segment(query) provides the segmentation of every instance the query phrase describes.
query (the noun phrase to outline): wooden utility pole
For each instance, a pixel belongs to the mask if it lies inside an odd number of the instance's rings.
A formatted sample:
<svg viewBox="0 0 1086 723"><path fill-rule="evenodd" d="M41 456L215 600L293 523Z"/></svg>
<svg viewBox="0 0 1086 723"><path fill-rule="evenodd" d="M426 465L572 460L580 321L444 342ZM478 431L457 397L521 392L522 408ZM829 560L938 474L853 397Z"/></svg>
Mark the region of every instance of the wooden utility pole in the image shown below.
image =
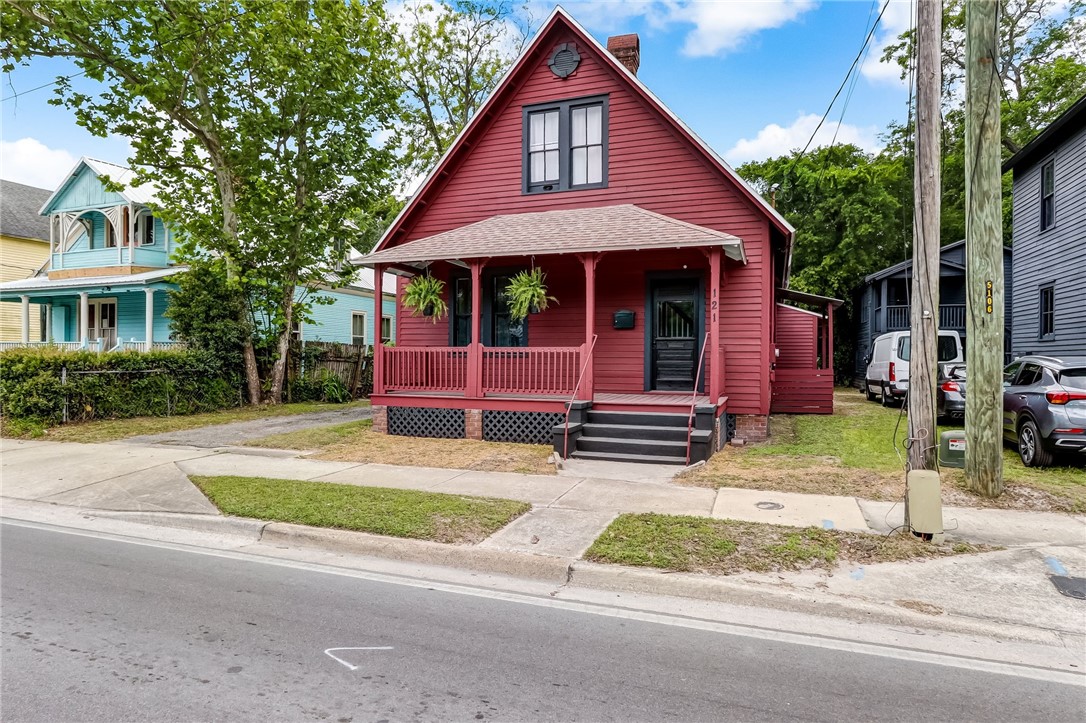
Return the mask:
<svg viewBox="0 0 1086 723"><path fill-rule="evenodd" d="M1001 81L998 74L999 4L996 0L966 0L966 102L965 145L966 225L968 378L965 421L966 439L965 471L969 486L974 492L994 498L1002 493L1002 374L1004 343L1004 292L1000 155Z"/></svg>
<svg viewBox="0 0 1086 723"><path fill-rule="evenodd" d="M917 102L914 173L914 234L911 300L908 418L911 443L908 453L908 469L936 470L936 411L937 347L939 316L940 234L941 216L940 142L942 130L940 107L941 95L941 38L942 0L919 0L917 8L916 53Z"/></svg>

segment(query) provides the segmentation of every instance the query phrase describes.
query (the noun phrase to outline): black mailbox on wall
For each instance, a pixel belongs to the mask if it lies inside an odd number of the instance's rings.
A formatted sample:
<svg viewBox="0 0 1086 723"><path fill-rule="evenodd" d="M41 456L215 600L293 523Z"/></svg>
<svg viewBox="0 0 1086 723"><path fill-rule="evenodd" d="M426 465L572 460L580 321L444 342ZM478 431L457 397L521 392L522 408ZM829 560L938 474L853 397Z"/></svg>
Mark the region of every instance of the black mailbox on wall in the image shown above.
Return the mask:
<svg viewBox="0 0 1086 723"><path fill-rule="evenodd" d="M613 329L633 329L635 321L635 312L630 310L619 310L613 313Z"/></svg>

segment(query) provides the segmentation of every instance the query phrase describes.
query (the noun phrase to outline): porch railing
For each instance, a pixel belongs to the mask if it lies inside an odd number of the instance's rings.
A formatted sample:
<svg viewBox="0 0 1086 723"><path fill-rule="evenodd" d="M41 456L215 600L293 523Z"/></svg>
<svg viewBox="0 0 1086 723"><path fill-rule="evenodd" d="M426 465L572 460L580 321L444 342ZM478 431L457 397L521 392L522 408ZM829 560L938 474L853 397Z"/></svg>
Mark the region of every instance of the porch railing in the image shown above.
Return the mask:
<svg viewBox="0 0 1086 723"><path fill-rule="evenodd" d="M575 387L580 366L580 347L545 347L497 348L483 347L483 393L503 393L557 395L569 395Z"/></svg>
<svg viewBox="0 0 1086 723"><path fill-rule="evenodd" d="M390 391L464 392L467 388L469 347L384 347L382 353L384 390Z"/></svg>
<svg viewBox="0 0 1086 723"><path fill-rule="evenodd" d="M710 333L706 333L704 339L698 359L697 371L694 380L691 402L689 410L688 423L686 453L686 465L689 466L690 462L694 414L697 400L699 383L702 377L702 366L704 362L705 352L709 344L710 338Z"/></svg>
<svg viewBox="0 0 1086 723"><path fill-rule="evenodd" d="M965 329L966 308L964 304L941 304L940 311L939 328L944 329ZM909 330L911 322L909 305L894 305L885 307L886 315L886 331L896 331Z"/></svg>
<svg viewBox="0 0 1086 723"><path fill-rule="evenodd" d="M569 459L569 428L571 412L587 370L588 364L592 357L596 343L598 340L598 334L594 334L591 343L586 352L569 400L566 406L564 425L563 449L562 458Z"/></svg>
<svg viewBox="0 0 1086 723"><path fill-rule="evenodd" d="M47 347L68 350L79 350L83 348L82 343L77 341L75 342L31 342L27 343L19 342L0 342L0 350L23 348L34 348ZM87 348L91 350L98 350L97 342L92 341Z"/></svg>

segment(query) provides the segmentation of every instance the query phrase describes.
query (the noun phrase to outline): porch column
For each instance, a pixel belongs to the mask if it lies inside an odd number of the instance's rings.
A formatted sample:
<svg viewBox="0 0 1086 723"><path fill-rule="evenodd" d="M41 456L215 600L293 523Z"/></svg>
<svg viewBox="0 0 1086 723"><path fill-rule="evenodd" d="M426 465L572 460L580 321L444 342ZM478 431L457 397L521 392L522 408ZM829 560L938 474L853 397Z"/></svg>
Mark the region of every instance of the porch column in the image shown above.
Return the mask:
<svg viewBox="0 0 1086 723"><path fill-rule="evenodd" d="M833 356L834 352L833 343L833 317L834 309L832 304L827 304L827 326L826 339L827 353L825 359L824 368L831 370L834 368L834 361Z"/></svg>
<svg viewBox="0 0 1086 723"><path fill-rule="evenodd" d="M20 295L21 307L21 341L24 345L29 343L29 327L30 303L28 295Z"/></svg>
<svg viewBox="0 0 1086 723"><path fill-rule="evenodd" d="M596 268L599 257L595 254L586 254L582 259L584 265L586 297L585 308L585 358L583 365L582 398L591 401L594 397L594 355L591 351L595 334L596 296Z"/></svg>
<svg viewBox="0 0 1086 723"><path fill-rule="evenodd" d="M374 317L374 343L373 348L374 352L373 367L373 394L383 394L385 390L383 382L383 347L380 336L383 307L383 283L384 267L380 265L374 265L374 298L375 312L372 316Z"/></svg>
<svg viewBox="0 0 1086 723"><path fill-rule="evenodd" d="M711 402L715 407L723 393L721 382L721 364L719 315L722 260L722 252L718 246L709 250L710 274L710 348L709 352L710 370L709 394Z"/></svg>
<svg viewBox="0 0 1086 723"><path fill-rule="evenodd" d="M482 288L481 275L483 267L483 261L472 261L470 265L471 275L471 301L472 305L471 318L471 340L469 349L468 368L468 375L465 393L466 397L480 397L484 396L483 383L483 347L481 337L481 326Z"/></svg>
<svg viewBox="0 0 1086 723"><path fill-rule="evenodd" d="M145 290L145 351L151 351L153 343L154 302L154 297L155 289L148 286Z"/></svg>
<svg viewBox="0 0 1086 723"><path fill-rule="evenodd" d="M880 327L876 330L882 333L888 331L888 311L887 307L888 299L888 280L885 278L881 280L880 291L880 316L879 321Z"/></svg>
<svg viewBox="0 0 1086 723"><path fill-rule="evenodd" d="M45 342L50 343L54 342L53 325L53 304L50 302L45 305Z"/></svg>
<svg viewBox="0 0 1086 723"><path fill-rule="evenodd" d="M83 291L79 293L80 299L80 315L78 321L80 328L80 332L79 337L81 342L81 346L85 348L89 345L89 330L88 326L89 312L89 301L88 292Z"/></svg>

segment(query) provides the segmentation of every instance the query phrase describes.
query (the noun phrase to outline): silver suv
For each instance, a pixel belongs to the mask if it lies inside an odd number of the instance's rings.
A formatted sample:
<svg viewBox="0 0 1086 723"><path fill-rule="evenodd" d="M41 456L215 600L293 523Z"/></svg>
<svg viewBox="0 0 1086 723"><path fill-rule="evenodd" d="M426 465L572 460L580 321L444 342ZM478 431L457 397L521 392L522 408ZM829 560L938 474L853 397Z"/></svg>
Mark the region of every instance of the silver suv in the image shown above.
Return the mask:
<svg viewBox="0 0 1086 723"><path fill-rule="evenodd" d="M1017 445L1023 464L1029 467L1042 467L1051 465L1057 453L1073 453L1086 454L1086 357L1068 357L1026 356L1013 361L1004 369L1003 422L1004 439Z"/></svg>

